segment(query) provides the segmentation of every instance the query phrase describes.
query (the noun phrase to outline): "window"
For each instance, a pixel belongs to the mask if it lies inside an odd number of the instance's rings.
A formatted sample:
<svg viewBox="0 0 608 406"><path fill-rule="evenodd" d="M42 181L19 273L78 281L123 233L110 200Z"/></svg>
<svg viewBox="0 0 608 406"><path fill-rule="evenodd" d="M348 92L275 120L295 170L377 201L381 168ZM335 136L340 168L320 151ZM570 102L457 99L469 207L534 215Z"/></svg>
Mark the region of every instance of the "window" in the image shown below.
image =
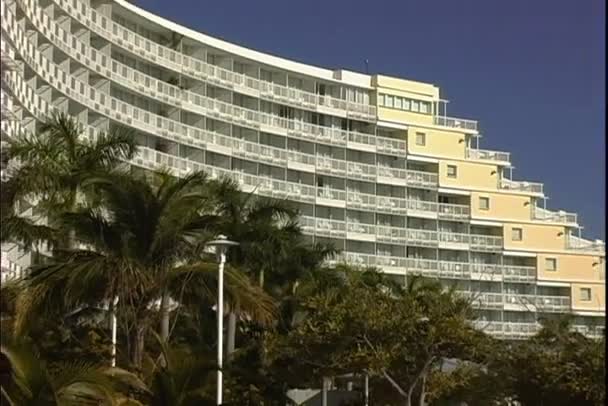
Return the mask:
<svg viewBox="0 0 608 406"><path fill-rule="evenodd" d="M487 197L480 197L479 200L479 209L482 210L489 210L490 203L490 199Z"/></svg>
<svg viewBox="0 0 608 406"><path fill-rule="evenodd" d="M580 288L580 300L583 301L591 301L591 289L589 288Z"/></svg>
<svg viewBox="0 0 608 406"><path fill-rule="evenodd" d="M383 94L379 94L379 98L378 102L379 106L383 107L384 105L385 107L385 95Z"/></svg>
<svg viewBox="0 0 608 406"><path fill-rule="evenodd" d="M421 146L425 146L426 144L426 137L425 133L417 132L416 133L416 145Z"/></svg>
<svg viewBox="0 0 608 406"><path fill-rule="evenodd" d="M426 102L420 102L420 112L426 114L428 114L430 111L430 104Z"/></svg>
<svg viewBox="0 0 608 406"><path fill-rule="evenodd" d="M523 229L521 228L512 228L512 241L522 241L523 239Z"/></svg>
<svg viewBox="0 0 608 406"><path fill-rule="evenodd" d="M390 95L387 95L385 98L386 107L393 108L394 104L394 97Z"/></svg>
<svg viewBox="0 0 608 406"><path fill-rule="evenodd" d="M457 176L457 167L454 165L448 165L447 168L447 177L454 178L458 177Z"/></svg>
<svg viewBox="0 0 608 406"><path fill-rule="evenodd" d="M411 103L411 111L415 112L419 112L419 102L414 100L412 100Z"/></svg>
<svg viewBox="0 0 608 406"><path fill-rule="evenodd" d="M401 110L403 109L402 106L403 99L400 97L395 97L395 99L394 108L397 109Z"/></svg>
<svg viewBox="0 0 608 406"><path fill-rule="evenodd" d="M557 262L556 258L546 258L545 261L545 270L548 271L556 271L557 269Z"/></svg>

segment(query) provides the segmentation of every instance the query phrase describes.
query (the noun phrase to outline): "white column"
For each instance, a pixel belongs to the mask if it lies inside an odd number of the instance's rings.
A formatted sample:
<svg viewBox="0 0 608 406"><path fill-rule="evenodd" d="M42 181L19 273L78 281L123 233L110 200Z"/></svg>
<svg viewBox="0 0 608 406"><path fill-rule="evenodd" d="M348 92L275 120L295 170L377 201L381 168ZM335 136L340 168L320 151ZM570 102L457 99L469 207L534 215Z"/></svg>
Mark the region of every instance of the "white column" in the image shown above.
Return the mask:
<svg viewBox="0 0 608 406"><path fill-rule="evenodd" d="M226 258L224 247L218 247L220 259L218 277L218 293L217 316L217 335L218 339L217 350L217 360L218 364L217 377L217 405L221 405L223 401L222 399L223 385L222 367L223 359L223 317L224 311L223 286L224 266Z"/></svg>

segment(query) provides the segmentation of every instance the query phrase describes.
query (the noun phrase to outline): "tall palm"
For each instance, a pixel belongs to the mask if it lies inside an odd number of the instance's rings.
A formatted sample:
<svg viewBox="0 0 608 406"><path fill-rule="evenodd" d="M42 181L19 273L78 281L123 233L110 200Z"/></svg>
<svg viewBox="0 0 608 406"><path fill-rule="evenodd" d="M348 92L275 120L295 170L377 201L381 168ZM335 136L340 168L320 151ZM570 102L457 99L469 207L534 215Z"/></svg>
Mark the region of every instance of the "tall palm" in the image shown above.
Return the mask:
<svg viewBox="0 0 608 406"><path fill-rule="evenodd" d="M125 324L130 343L130 356L134 365L141 366L145 334L158 315L152 304L160 298L161 336L165 342L169 335L169 297L179 300L187 286L197 285L201 287L200 296L215 292L216 268L205 262L201 249L205 241L212 236L212 227L217 221L216 215L208 214L213 208L213 201L210 197L206 173L200 172L178 179L165 172L154 172L146 174L113 174L86 179L83 183L85 187L96 187L99 203L94 207L82 207L61 217L62 229L72 231L80 244L79 248L56 250L52 262L32 267L30 276L23 281L24 293L18 307L17 328L27 325L28 316L40 311L51 312L106 300L119 299L119 317ZM246 282L227 269L227 282L228 298L239 297L239 290L251 292ZM256 297L262 313L271 311L271 301L260 291L248 297Z"/></svg>
<svg viewBox="0 0 608 406"><path fill-rule="evenodd" d="M264 285L265 272L273 270L278 258L286 258L289 254L289 242L296 236L302 234L297 222L297 211L285 201L260 197L255 192L243 193L235 182L229 179L222 179L214 184L214 194L217 206L216 211L219 217L219 221L216 225L217 232L225 235L228 239L238 242L239 246L234 248L229 252L228 260L231 265L249 275L258 279L260 286ZM232 310L229 314L227 341L226 349L229 357L234 350L236 333L236 313Z"/></svg>
<svg viewBox="0 0 608 406"><path fill-rule="evenodd" d="M99 135L94 139L85 138L84 128L73 118L62 112L54 112L44 120L35 134L26 133L21 134L10 140L7 152L8 159L17 163L11 171L11 179L3 187L3 202L2 241L15 240L31 246L36 240L53 240L50 228L33 223L13 210L18 202L33 199L44 216L49 217L50 225L54 225L54 216L64 210L73 210L82 194L89 191L82 187L82 179L92 173L112 171L121 161L130 160L136 152L136 141L130 132L122 129Z"/></svg>

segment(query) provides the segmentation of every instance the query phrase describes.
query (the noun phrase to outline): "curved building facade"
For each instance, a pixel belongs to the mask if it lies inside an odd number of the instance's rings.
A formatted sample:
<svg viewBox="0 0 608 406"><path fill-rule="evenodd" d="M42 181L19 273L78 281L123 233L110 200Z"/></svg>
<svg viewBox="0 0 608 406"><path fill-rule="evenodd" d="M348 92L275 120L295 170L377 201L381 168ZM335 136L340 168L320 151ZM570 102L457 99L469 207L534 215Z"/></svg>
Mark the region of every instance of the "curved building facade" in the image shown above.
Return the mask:
<svg viewBox="0 0 608 406"><path fill-rule="evenodd" d="M293 201L302 212L302 226L311 239L330 241L343 252L336 260L377 267L399 279L418 273L457 286L472 297L479 312L478 325L496 336L511 339L527 337L539 329L538 318L574 312L576 328L590 335L601 335L605 322L604 243L582 239L576 214L546 210L542 183L513 180L509 153L480 149L477 121L446 116L446 102L435 85L385 76L319 68L250 50L191 30L147 12L123 0L2 0L3 138L20 131L36 131L42 116L59 109L77 117L90 137L118 126L132 127L142 148L132 164L147 168L169 167L178 175L202 169L216 176L229 175L238 181L244 190ZM3 273L9 276L19 272L27 264L17 248L3 248Z"/></svg>

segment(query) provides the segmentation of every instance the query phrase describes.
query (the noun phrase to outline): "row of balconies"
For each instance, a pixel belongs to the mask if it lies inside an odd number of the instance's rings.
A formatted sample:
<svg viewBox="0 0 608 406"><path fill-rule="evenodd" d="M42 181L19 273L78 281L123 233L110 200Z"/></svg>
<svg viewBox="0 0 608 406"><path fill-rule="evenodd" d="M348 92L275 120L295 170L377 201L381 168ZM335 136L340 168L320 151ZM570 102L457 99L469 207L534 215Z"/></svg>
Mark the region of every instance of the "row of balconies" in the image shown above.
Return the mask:
<svg viewBox="0 0 608 406"><path fill-rule="evenodd" d="M492 309L499 310L504 309L518 311L564 312L570 310L570 297L513 293L474 292L468 291L460 291L461 294L471 299L474 306L481 309Z"/></svg>
<svg viewBox="0 0 608 406"><path fill-rule="evenodd" d="M495 252L503 249L503 241L502 237L446 232L431 230L424 230L364 223L351 219L346 221L303 216L301 220L302 227L306 233L335 238L344 238L367 241L375 241L389 244L427 246L436 247L443 246L461 249L470 249L476 251L484 251Z"/></svg>
<svg viewBox="0 0 608 406"><path fill-rule="evenodd" d="M415 200L405 201L405 199L387 198L379 197L379 203L378 207L379 211L384 210L392 213L399 212L403 212L403 207L410 210L415 211L421 210L434 212L438 210L433 207L437 203ZM351 172L354 177L360 177L369 176L373 171L374 166L349 162ZM274 183L272 185L268 187L270 194L275 195L282 195L281 190L286 191L283 193L289 193L285 184L276 188L274 184L278 182L268 178L264 179L258 178L258 181ZM406 177L419 178L424 183L424 178L437 175L429 173L408 171ZM355 204L358 200L363 206L373 198L371 195L364 199L354 194L349 200ZM459 216L455 213L450 213L450 206L442 206L440 213L447 212L448 216L441 215L445 218L450 217L464 217L468 215L466 214ZM323 164L319 165L321 171L327 167L327 162L329 162L329 168L332 170L332 159L322 158ZM399 169L393 168L380 167L379 171L384 174L390 174L386 171L400 171ZM168 156L164 159L170 164L173 160L172 156ZM346 161L334 160L340 165L343 165ZM466 206L462 206L458 209L462 211L467 210ZM391 176L403 176L391 172ZM338 166L333 166L339 171L342 169ZM189 165L181 163L182 168ZM303 198L308 202L313 199ZM382 203L388 203L384 208ZM326 193L324 192L317 192L317 198L319 193Z"/></svg>
<svg viewBox="0 0 608 406"><path fill-rule="evenodd" d="M505 339L523 339L528 338L538 333L542 327L540 323L510 322L476 320L471 323L474 327L487 333ZM572 329L590 338L594 338L598 339L604 336L605 327L601 326L596 326L574 325Z"/></svg>
<svg viewBox="0 0 608 406"><path fill-rule="evenodd" d="M494 264L483 264L467 262L443 261L419 258L413 258L385 255L377 255L349 252L343 252L329 263L345 262L356 266L375 267L393 272L400 270L410 273L419 274L431 277L458 279L470 279L484 281L527 282L535 281L537 269L533 266L518 266Z"/></svg>
<svg viewBox="0 0 608 406"><path fill-rule="evenodd" d="M411 200L382 196L367 195L360 193L329 190L312 186L292 183L253 175L237 174L231 171L209 166L146 148L142 148L136 162L143 166L154 168L161 166L166 166L175 170L178 174L196 170L206 170L217 176L232 176L247 190L257 189L260 193L275 197L285 198L313 204L322 198L322 204L330 204L333 200L336 204L356 209L367 209L374 211L396 214L423 212L430 213L436 213L439 218L451 219L468 218L468 208L463 205L450 205L425 201ZM438 246L440 242L445 243L451 242L457 244L469 237L469 248L479 250L487 250L488 244L476 244L476 236L470 237L454 235L441 236L442 241L437 237L425 235L425 237L414 239L413 242L423 246ZM36 100L36 103L26 103L28 109L38 115L44 115L49 107L45 101L35 96L34 92L29 87L25 86L25 94L18 98L22 100ZM351 233L357 234L360 239L367 240L372 239L373 232L365 232L365 227L359 226L364 232L357 232L353 227ZM335 230L331 228L319 230L319 235L345 235L341 230ZM398 235L389 237L380 230L379 237L381 241L401 241L402 237ZM18 76L10 76L17 82L22 79Z"/></svg>
<svg viewBox="0 0 608 406"><path fill-rule="evenodd" d="M376 120L376 107L368 104L357 103L334 97L315 93L262 80L205 62L154 42L126 28L91 9L83 3L76 1L57 0L57 4L77 21L108 40L125 49L158 65L200 80L209 81L216 85L251 95L272 100L276 100L310 110L317 110L330 109L354 118L372 121ZM48 17L30 0L19 0L22 5L38 15L42 23L50 26Z"/></svg>
<svg viewBox="0 0 608 406"><path fill-rule="evenodd" d="M170 69L178 73L185 74L199 80L209 81L220 86L254 96L274 100L304 108L322 111L327 108L354 118L371 121L375 121L377 111L376 107L371 105L351 102L346 100L318 94L261 80L207 63L156 43L133 32L91 9L84 4L76 0L72 0L72 4L67 0L56 0L55 2L76 20L103 37L139 56L147 59L151 62ZM477 131L477 122L473 120L436 116L434 120L434 125ZM50 18L36 8L33 0L19 0L22 5L29 8L30 15L37 12L42 24L50 25Z"/></svg>

